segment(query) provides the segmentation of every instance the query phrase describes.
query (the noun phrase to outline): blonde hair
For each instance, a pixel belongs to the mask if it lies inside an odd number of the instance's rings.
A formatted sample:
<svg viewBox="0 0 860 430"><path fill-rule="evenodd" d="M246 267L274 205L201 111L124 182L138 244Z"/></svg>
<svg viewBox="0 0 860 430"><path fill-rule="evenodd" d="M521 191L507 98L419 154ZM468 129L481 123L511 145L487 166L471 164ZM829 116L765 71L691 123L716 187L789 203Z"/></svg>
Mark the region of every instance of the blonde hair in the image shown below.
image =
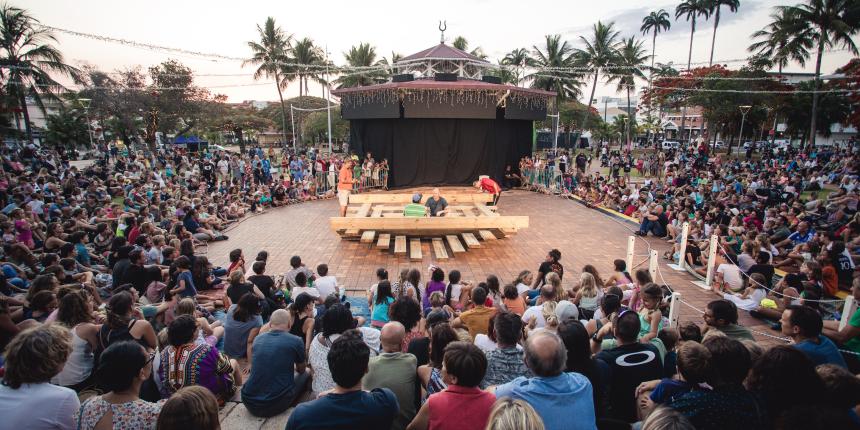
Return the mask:
<svg viewBox="0 0 860 430"><path fill-rule="evenodd" d="M583 297L587 297L589 298L598 296L598 290L596 285L596 281L593 275L587 272L583 272L580 276L580 290L583 294Z"/></svg>
<svg viewBox="0 0 860 430"><path fill-rule="evenodd" d="M196 316L196 304L193 298L184 298L178 302L175 308L175 316L183 315L187 315Z"/></svg>
<svg viewBox="0 0 860 430"><path fill-rule="evenodd" d="M509 397L504 397L496 401L490 413L485 430L544 430L544 425L541 419L532 406L521 400L515 400Z"/></svg>
<svg viewBox="0 0 860 430"><path fill-rule="evenodd" d="M549 301L542 304L542 314L548 327L554 327L558 326L559 322L555 310L557 306L557 301Z"/></svg>
<svg viewBox="0 0 860 430"><path fill-rule="evenodd" d="M13 389L19 389L23 384L47 382L61 371L72 350L71 339L71 331L60 324L46 324L23 331L13 338L7 346L5 352L5 372L2 383Z"/></svg>
<svg viewBox="0 0 860 430"><path fill-rule="evenodd" d="M672 408L667 406L658 406L648 417L643 423L642 430L696 430L690 420Z"/></svg>
<svg viewBox="0 0 860 430"><path fill-rule="evenodd" d="M554 296L556 301L560 300L562 292L561 279L557 273L553 272L549 272L545 277L545 281L551 285L554 291Z"/></svg>
<svg viewBox="0 0 860 430"><path fill-rule="evenodd" d="M174 430L205 429L220 430L220 426L218 414L218 401L209 389L196 385L184 387L172 395L163 406L157 420L157 429L162 430Z"/></svg>
<svg viewBox="0 0 860 430"><path fill-rule="evenodd" d="M244 272L240 269L237 268L232 271L229 275L230 284L234 284L234 285L242 283L244 280Z"/></svg>

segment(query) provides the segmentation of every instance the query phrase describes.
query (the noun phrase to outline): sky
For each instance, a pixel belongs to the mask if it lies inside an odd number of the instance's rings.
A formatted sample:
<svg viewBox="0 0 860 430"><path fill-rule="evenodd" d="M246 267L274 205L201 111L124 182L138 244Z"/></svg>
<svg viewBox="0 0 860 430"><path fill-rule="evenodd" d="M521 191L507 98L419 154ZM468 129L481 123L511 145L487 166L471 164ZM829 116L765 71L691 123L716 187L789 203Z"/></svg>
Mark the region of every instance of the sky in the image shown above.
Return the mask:
<svg viewBox="0 0 860 430"><path fill-rule="evenodd" d="M360 1L329 0L325 2L244 0L240 2L219 0L128 1L104 0L8 0L14 5L25 8L44 25L82 32L195 51L238 57L250 56L247 41L258 39L257 27L271 15L286 32L297 38L309 37L328 51L335 64L345 64L344 52L363 41L376 47L378 57L390 57L392 51L406 56L439 43L439 20L447 21L446 39L450 42L457 36L465 37L472 48L480 46L494 63L514 48L542 46L546 34L560 34L576 48L584 46L579 37L590 35L592 25L598 21L613 22L623 36L643 37L639 30L642 18L651 11L664 8L674 17L674 4L661 0L580 0L576 1L440 0L421 2L382 0ZM106 72L140 65L145 68L168 59L180 60L197 74L248 74L243 76L201 76L194 79L197 85L206 87L241 86L210 89L214 93L227 95L231 103L249 100L278 100L273 81L253 81L253 66L242 67L241 62L203 58L182 54L168 53L56 33L59 48L72 65L93 65ZM767 25L773 6L788 2L775 0L741 0L740 10L733 14L723 8L716 39L715 62L738 68L741 63L725 61L746 58L752 33ZM656 62L686 65L691 25L682 19L672 22L671 30L657 37ZM714 21L697 22L692 58L694 62L708 62ZM829 73L848 62L851 56L847 51L824 54L822 73ZM614 86L598 85L596 96L623 96L614 92ZM814 61L803 68L793 63L785 71L814 72ZM292 83L284 97L298 95L298 83ZM310 95L322 96L322 88L311 84ZM651 40L649 35L644 41L650 54Z"/></svg>

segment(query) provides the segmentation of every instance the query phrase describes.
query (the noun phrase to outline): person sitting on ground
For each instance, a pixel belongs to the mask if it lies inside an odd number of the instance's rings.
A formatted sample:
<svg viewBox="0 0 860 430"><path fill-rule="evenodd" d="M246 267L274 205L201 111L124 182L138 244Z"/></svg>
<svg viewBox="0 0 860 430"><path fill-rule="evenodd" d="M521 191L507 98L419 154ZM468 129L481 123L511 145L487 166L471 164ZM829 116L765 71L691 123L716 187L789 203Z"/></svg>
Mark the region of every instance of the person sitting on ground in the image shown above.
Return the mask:
<svg viewBox="0 0 860 430"><path fill-rule="evenodd" d="M335 295L339 298L345 297L345 294L341 294L338 288L336 276L329 275L329 268L327 264L321 264L317 266L317 277L314 282L314 286L319 292L323 300L330 295Z"/></svg>
<svg viewBox="0 0 860 430"><path fill-rule="evenodd" d="M59 325L49 324L31 328L20 333L10 341L5 350L5 362L3 382L0 386L0 414L3 428L15 429L54 430L71 430L76 428L74 417L81 405L74 390L50 384L50 380L61 371L72 350L71 337L68 329Z"/></svg>
<svg viewBox="0 0 860 430"><path fill-rule="evenodd" d="M666 235L666 227L668 223L668 219L666 216L662 205L657 204L653 204L648 213L644 214L641 222L640 229L634 233L640 236L646 236L650 232L656 237L661 238Z"/></svg>
<svg viewBox="0 0 860 430"><path fill-rule="evenodd" d="M743 326L737 325L738 317L737 307L731 302L723 299L709 302L703 315L706 326L703 335L707 339L712 332L720 332L730 338L740 340L748 339L754 342L755 339L749 329Z"/></svg>
<svg viewBox="0 0 860 430"><path fill-rule="evenodd" d="M82 404L76 418L78 430L92 430L106 428L136 428L145 429L154 427L163 402L151 403L140 399L139 394L143 383L148 380L153 371L153 361L156 352L151 353L135 342L124 341L113 344L103 352L97 374L100 381L100 386L109 392L102 395L90 398Z"/></svg>
<svg viewBox="0 0 860 430"><path fill-rule="evenodd" d="M425 205L427 208L431 217L442 216L447 214L448 203L446 199L441 196L438 186L432 190L433 193L431 197L426 200Z"/></svg>
<svg viewBox="0 0 860 430"><path fill-rule="evenodd" d="M308 363L313 371L312 388L314 394L319 394L335 387L335 382L332 378L328 365L327 357L333 342L339 338L343 333L355 327L355 321L350 310L340 303L336 303L325 312L322 318L322 331L314 337L311 342L308 354Z"/></svg>
<svg viewBox="0 0 860 430"><path fill-rule="evenodd" d="M290 262L291 270L284 275L284 281L287 285L288 289L292 290L299 286L296 282L296 276L300 273L304 274L306 281L314 280L315 278L314 273L311 271L303 264L300 256L295 255L291 257ZM298 294L293 294L292 297L294 297Z"/></svg>
<svg viewBox="0 0 860 430"><path fill-rule="evenodd" d="M597 354L595 358L603 362L608 369L609 395L609 407L608 416L628 422L633 422L637 420L635 396L636 388L640 383L661 378L663 371L660 353L657 347L650 343L642 343L638 341L641 326L639 315L633 312L622 312L611 321L612 330L616 343L616 347L604 350ZM593 342L599 344L602 340L603 333L599 332L592 338ZM636 361L628 361L622 357L637 357Z"/></svg>
<svg viewBox="0 0 860 430"><path fill-rule="evenodd" d="M382 352L377 356L370 359L367 372L363 379L362 385L364 390L372 390L376 388L386 388L395 393L400 409L393 423L391 428L400 430L405 429L415 416L418 402L417 377L417 360L414 355L400 351L400 345L406 334L405 329L399 322L390 322L381 328L381 336Z"/></svg>
<svg viewBox="0 0 860 430"><path fill-rule="evenodd" d="M446 322L439 322L431 327L430 334L430 342L428 350L428 363L418 367L417 371L418 377L425 392L425 396L421 402L425 402L428 397L433 394L444 390L447 386L442 374L443 359L445 347L449 344L460 339L454 329Z"/></svg>
<svg viewBox="0 0 860 430"><path fill-rule="evenodd" d="M839 326L839 321L825 321L822 334L847 349L856 353L860 354L860 312L855 311L850 318L847 324L841 328ZM860 301L860 278L854 278L851 293L855 301Z"/></svg>
<svg viewBox="0 0 860 430"><path fill-rule="evenodd" d="M496 396L492 393L480 390L478 386L485 374L487 361L482 351L473 344L460 341L448 344L445 348L443 362L443 376L447 385L446 389L430 396L406 429L410 430L443 429L482 429L486 426L492 406L496 400Z"/></svg>
<svg viewBox="0 0 860 430"><path fill-rule="evenodd" d="M302 339L305 345L306 351L310 348L311 340L313 336L313 330L315 323L315 304L316 302L312 296L306 293L301 293L296 296L293 303L288 306L290 320L288 325L288 329L290 333ZM304 275L298 275L299 281Z"/></svg>
<svg viewBox="0 0 860 430"><path fill-rule="evenodd" d="M815 370L815 366L808 356L796 348L788 345L776 345L764 352L753 364L744 382L744 386L761 402L759 409L767 414L767 421L775 428L786 428L785 422L797 409L806 408L826 407L824 385ZM845 428L843 425L832 428ZM802 397L796 394L803 393Z"/></svg>
<svg viewBox="0 0 860 430"><path fill-rule="evenodd" d="M412 203L408 204L404 207L403 214L404 217L424 217L429 216L427 209L429 209L420 203L422 196L419 192L412 195Z"/></svg>
<svg viewBox="0 0 860 430"><path fill-rule="evenodd" d="M669 403L675 398L683 394L694 390L701 389L699 385L704 382L709 367L710 353L702 344L694 342L686 342L678 349L677 368L676 378L666 378L643 382L636 389L637 402L640 420L645 420L656 406Z"/></svg>
<svg viewBox="0 0 860 430"><path fill-rule="evenodd" d="M361 387L362 378L368 371L370 350L361 337L360 332L351 330L345 333L332 343L326 359L335 385L331 391L310 402L299 404L293 411L286 424L286 430L327 429L331 430L374 429L385 429L390 428L399 410L399 406L396 395L388 388L379 388L364 392Z"/></svg>
<svg viewBox="0 0 860 430"><path fill-rule="evenodd" d="M521 400L517 400L510 398L503 398L497 400L489 416L486 430L545 430L543 420L529 404Z"/></svg>
<svg viewBox="0 0 860 430"><path fill-rule="evenodd" d="M816 365L833 364L847 368L846 362L839 351L837 346L829 339L821 335L823 323L820 313L807 306L799 305L789 305L783 313L781 320L781 329L783 334L791 337L794 347L805 353Z"/></svg>
<svg viewBox="0 0 860 430"><path fill-rule="evenodd" d="M260 299L252 293L246 293L238 302L230 307L224 320L224 345L223 352L230 357L239 360L247 360L249 365L252 358L252 346L254 338L258 335L260 329L264 324L261 316Z"/></svg>
<svg viewBox="0 0 860 430"><path fill-rule="evenodd" d="M705 381L713 389L691 391L674 398L668 405L689 419L698 430L714 430L731 429L748 430L767 428L763 406L755 396L744 388L743 383L747 376L751 367L751 359L749 351L740 341L724 336L712 336L703 341L711 356Z"/></svg>
<svg viewBox="0 0 860 430"><path fill-rule="evenodd" d="M164 403L158 416L157 425L157 430L176 430L207 429L220 430L218 400L207 388L199 386L188 386L179 390Z"/></svg>
<svg viewBox="0 0 860 430"><path fill-rule="evenodd" d="M480 385L482 389L495 385L505 384L521 376L528 377L531 373L523 360L524 352L517 346L523 335L523 324L521 319L517 314L510 312L502 312L495 315L494 320L494 335L496 340L497 348L486 353L488 365L486 373Z"/></svg>
<svg viewBox="0 0 860 430"><path fill-rule="evenodd" d="M251 369L250 375L241 390L242 401L252 416L269 417L282 413L295 403L310 383L310 374L306 370L306 357L304 340L288 332L289 312L283 309L278 309L272 313L270 321L253 341ZM277 367L271 364L278 363Z"/></svg>
<svg viewBox="0 0 860 430"><path fill-rule="evenodd" d="M467 329L473 341L478 334L487 334L490 319L497 311L495 307L490 307L484 306L487 294L486 290L480 287L475 287L472 291L471 297L474 307L460 314L451 324L452 328L457 329Z"/></svg>
<svg viewBox="0 0 860 430"><path fill-rule="evenodd" d="M535 376L531 377L521 376L504 385L496 386L495 393L498 398L510 397L528 402L542 417L546 430L572 429L596 430L596 423L591 382L583 375L578 373L566 373L567 351L563 342L556 334L546 331L542 331L529 337L526 343L524 361Z"/></svg>

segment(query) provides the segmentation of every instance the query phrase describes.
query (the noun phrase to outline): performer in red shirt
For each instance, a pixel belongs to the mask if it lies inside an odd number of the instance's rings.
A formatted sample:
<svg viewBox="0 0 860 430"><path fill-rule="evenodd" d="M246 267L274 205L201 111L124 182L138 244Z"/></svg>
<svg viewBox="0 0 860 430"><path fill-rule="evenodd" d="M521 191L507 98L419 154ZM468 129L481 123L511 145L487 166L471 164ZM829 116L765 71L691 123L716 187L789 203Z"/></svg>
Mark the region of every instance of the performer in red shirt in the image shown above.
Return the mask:
<svg viewBox="0 0 860 430"><path fill-rule="evenodd" d="M492 206L497 206L500 196L502 190L498 183L489 177L485 177L473 183L473 186L481 192L485 192L493 194L493 199Z"/></svg>

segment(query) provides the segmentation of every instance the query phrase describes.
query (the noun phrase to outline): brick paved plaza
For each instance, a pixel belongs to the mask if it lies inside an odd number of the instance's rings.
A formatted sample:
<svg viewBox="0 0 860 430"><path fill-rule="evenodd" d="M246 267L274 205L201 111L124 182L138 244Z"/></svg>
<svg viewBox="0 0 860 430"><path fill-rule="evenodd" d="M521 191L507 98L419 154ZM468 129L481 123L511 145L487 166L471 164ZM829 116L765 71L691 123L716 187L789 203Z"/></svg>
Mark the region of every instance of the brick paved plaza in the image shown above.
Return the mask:
<svg viewBox="0 0 860 430"><path fill-rule="evenodd" d="M512 281L522 269L536 271L549 249L560 249L565 270L565 287L577 279L584 264L593 264L604 278L612 273L614 259L625 257L628 237L635 225L587 208L576 201L524 191L516 190L503 193L498 212L503 215L526 215L530 217L530 226L517 234L494 242L482 242L482 247L452 257L438 262L433 255L429 239L422 241L423 260L419 261L378 249L371 244L343 240L329 228L328 217L337 215L337 201L333 199L276 208L250 218L231 228L228 241L210 244L207 257L216 265L228 265L227 254L232 249L241 247L250 262L261 249L270 252L267 274L281 274L288 270L290 257L297 254L312 269L321 263L327 263L341 285L347 287L353 295L365 296L364 290L375 281L375 269L385 267L393 277L403 268L418 267L424 276L430 263L438 265L447 272L454 269L460 270L465 280L481 281L489 274L496 274L503 283ZM693 277L683 272L677 272L666 266L666 260L660 260L657 283L666 283L683 295L683 300L700 309L717 296L692 284ZM742 312L740 323L760 331L777 334ZM702 324L701 314L688 306L682 306L681 321L691 320ZM644 242L637 240L635 264L646 259L647 248ZM648 241L661 255L668 247L667 242L650 237ZM774 340L756 334L759 339L769 343Z"/></svg>

